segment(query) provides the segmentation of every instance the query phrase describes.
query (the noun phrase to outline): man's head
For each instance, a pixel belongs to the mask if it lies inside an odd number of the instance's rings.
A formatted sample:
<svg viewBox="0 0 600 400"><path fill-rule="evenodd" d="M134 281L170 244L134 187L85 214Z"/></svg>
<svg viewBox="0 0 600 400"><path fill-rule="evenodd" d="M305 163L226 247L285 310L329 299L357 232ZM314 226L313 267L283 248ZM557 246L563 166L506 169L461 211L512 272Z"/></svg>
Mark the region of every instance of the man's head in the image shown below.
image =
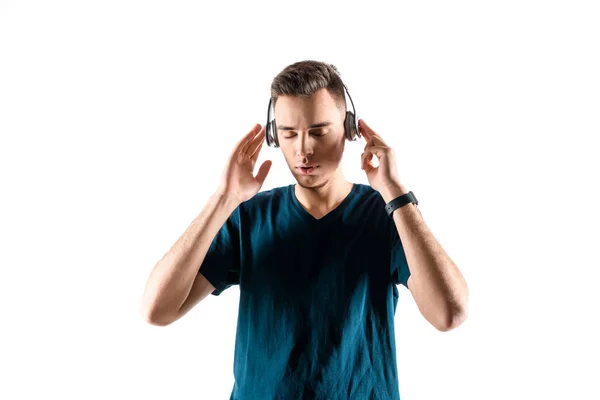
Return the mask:
<svg viewBox="0 0 600 400"><path fill-rule="evenodd" d="M346 104L343 84L335 67L329 64L309 60L295 63L287 67L275 77L271 86L271 93L277 129L277 138L289 168L297 180L299 185L308 188L320 188L337 176L345 144L344 121L346 114ZM306 165L317 166L311 171L304 171L299 167Z"/></svg>

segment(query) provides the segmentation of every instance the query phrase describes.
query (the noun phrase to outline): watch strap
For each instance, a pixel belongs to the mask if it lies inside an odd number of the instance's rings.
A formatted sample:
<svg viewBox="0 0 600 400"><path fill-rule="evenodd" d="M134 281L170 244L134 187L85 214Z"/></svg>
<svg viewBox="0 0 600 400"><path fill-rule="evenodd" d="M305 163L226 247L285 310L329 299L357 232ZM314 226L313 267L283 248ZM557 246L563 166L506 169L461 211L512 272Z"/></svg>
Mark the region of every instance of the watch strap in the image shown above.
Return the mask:
<svg viewBox="0 0 600 400"><path fill-rule="evenodd" d="M386 204L385 209L389 216L393 218L392 213L397 209L407 204L412 203L418 206L418 201L412 191L411 191L398 197L392 200Z"/></svg>

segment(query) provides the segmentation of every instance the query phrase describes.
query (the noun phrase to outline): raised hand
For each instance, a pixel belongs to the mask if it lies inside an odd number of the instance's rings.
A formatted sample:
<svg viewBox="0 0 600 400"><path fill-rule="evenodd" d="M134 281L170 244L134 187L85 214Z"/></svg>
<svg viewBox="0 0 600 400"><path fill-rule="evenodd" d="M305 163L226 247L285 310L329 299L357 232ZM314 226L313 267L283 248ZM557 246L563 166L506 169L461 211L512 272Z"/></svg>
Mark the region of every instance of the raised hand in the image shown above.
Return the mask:
<svg viewBox="0 0 600 400"><path fill-rule="evenodd" d="M366 142L365 148L361 156L361 168L365 171L370 186L381 193L384 199L390 200L400 195L408 192L405 187L401 184L398 174L394 150L383 140L381 136L377 133L360 118L358 127ZM374 154L378 159L378 166L374 166L373 159Z"/></svg>
<svg viewBox="0 0 600 400"><path fill-rule="evenodd" d="M272 164L271 160L265 160L254 177L253 171L264 140L264 127L257 123L236 145L223 172L220 185L219 184L218 193L241 204L241 203L250 199L259 191L264 182Z"/></svg>

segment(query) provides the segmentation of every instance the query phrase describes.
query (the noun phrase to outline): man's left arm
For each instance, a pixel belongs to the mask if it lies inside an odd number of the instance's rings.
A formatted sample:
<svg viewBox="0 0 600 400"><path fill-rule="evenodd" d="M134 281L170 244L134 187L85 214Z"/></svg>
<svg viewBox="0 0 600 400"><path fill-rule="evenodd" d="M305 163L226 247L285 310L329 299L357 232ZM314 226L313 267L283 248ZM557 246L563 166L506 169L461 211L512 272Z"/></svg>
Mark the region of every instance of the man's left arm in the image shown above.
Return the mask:
<svg viewBox="0 0 600 400"><path fill-rule="evenodd" d="M395 210L392 215L404 250L410 273L407 284L422 315L435 327L441 331L448 331L460 325L467 318L468 288L466 282L456 265L442 248L425 223L416 205L410 203ZM397 169L394 150L361 118L357 126L367 142L361 158L361 167L365 172L371 186L381 194L386 203L409 191L400 183ZM377 156L380 163L377 167L372 163L373 156Z"/></svg>
<svg viewBox="0 0 600 400"><path fill-rule="evenodd" d="M396 227L403 247L410 270L410 276L408 282L408 287L422 315L435 327L441 331L448 331L460 325L467 318L468 288L465 280L458 268L436 239L424 221L419 210L415 204L410 203L395 210L392 215ZM386 204L399 196L409 192L401 184L384 190L380 193Z"/></svg>

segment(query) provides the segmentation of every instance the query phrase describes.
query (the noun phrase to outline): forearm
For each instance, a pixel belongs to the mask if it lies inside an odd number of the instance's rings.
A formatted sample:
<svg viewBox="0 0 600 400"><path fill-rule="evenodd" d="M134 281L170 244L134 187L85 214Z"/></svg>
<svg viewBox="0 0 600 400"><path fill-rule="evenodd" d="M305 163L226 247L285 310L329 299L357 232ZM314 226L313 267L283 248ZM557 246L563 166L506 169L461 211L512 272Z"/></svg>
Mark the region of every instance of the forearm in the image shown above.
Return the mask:
<svg viewBox="0 0 600 400"><path fill-rule="evenodd" d="M404 249L411 274L411 288L423 315L427 320L439 329L444 330L449 329L459 324L466 317L468 298L468 289L465 279L455 264L441 246L425 223L416 205L408 204L395 210L392 215ZM409 191L401 186L386 191L381 195L386 203Z"/></svg>
<svg viewBox="0 0 600 400"><path fill-rule="evenodd" d="M142 311L148 319L159 320L177 311L185 301L189 294L195 278L212 242L223 225L239 204L238 202L226 198L216 192L209 199L204 208L166 254L161 258L151 272L146 285L142 299Z"/></svg>

